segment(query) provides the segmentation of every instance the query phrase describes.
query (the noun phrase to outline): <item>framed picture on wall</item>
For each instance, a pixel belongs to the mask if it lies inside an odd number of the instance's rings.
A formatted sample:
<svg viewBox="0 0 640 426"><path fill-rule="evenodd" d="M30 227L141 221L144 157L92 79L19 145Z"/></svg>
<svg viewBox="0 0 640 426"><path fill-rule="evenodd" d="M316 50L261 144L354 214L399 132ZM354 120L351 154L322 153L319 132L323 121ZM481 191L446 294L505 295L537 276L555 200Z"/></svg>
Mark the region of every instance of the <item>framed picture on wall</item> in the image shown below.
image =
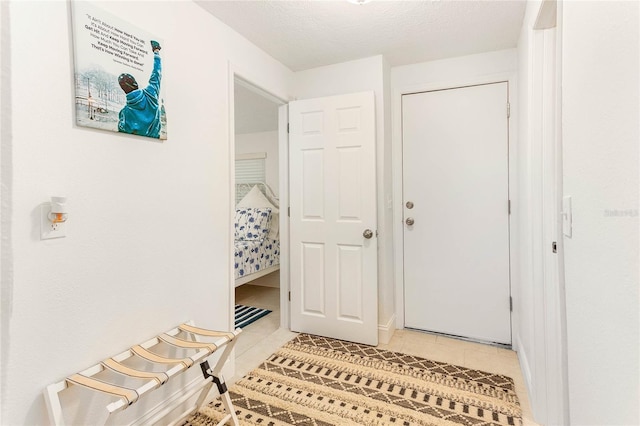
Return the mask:
<svg viewBox="0 0 640 426"><path fill-rule="evenodd" d="M167 139L167 121L162 80L162 55L165 51L163 40L87 2L73 1L72 8L74 55L75 116L76 124L80 126L147 137L162 140Z"/></svg>

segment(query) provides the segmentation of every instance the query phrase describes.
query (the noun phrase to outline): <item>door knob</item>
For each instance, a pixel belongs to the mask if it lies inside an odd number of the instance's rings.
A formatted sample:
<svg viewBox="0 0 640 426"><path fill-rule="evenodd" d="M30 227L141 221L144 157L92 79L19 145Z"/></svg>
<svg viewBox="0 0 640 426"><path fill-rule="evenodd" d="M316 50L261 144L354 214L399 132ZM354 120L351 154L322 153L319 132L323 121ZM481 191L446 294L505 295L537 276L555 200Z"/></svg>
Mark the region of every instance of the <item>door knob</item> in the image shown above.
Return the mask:
<svg viewBox="0 0 640 426"><path fill-rule="evenodd" d="M368 229L366 229L363 233L363 237L367 239L371 239L373 235L373 234L372 230Z"/></svg>
<svg viewBox="0 0 640 426"><path fill-rule="evenodd" d="M409 217L405 221L408 226L412 226L415 222L415 220L413 218Z"/></svg>
<svg viewBox="0 0 640 426"><path fill-rule="evenodd" d="M406 204L406 208L411 209L414 207L414 203L411 201L407 201Z"/></svg>

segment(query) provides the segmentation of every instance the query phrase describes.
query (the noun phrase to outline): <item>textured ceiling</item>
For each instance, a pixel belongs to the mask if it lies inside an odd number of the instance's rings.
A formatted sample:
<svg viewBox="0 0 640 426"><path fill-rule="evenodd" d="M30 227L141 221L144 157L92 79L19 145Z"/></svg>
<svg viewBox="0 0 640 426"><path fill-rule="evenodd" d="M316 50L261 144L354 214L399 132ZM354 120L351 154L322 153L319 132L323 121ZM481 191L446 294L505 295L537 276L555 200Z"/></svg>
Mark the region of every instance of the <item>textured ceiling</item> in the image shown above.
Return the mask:
<svg viewBox="0 0 640 426"><path fill-rule="evenodd" d="M355 5L344 0L336 1L309 0L287 1L234 1L200 0L199 5L294 71L302 70L382 54L394 66L472 54L515 47L525 11L525 1L465 0L372 1L364 5Z"/></svg>
<svg viewBox="0 0 640 426"><path fill-rule="evenodd" d="M270 131L274 131L278 129L278 104L271 101L247 88L243 85L236 82L234 86L234 98L235 106L234 110L235 120L235 133L240 134Z"/></svg>

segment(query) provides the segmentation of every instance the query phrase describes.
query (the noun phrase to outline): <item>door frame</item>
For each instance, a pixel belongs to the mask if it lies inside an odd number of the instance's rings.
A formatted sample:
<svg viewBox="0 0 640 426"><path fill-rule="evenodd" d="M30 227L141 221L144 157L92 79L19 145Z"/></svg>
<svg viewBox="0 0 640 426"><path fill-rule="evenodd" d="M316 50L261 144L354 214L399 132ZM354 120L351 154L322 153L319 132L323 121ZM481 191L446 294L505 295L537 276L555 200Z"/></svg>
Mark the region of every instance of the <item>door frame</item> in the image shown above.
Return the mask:
<svg viewBox="0 0 640 426"><path fill-rule="evenodd" d="M228 124L229 186L228 237L231 256L228 267L229 269L228 292L229 323L228 328L233 330L234 320L235 290L235 272L233 266L233 259L234 241L233 232L235 213L235 100L234 89L237 80L246 88L276 103L280 104L278 118L279 182L278 187L280 219L280 327L289 329L289 302L288 298L289 290L289 221L284 206L288 206L289 189L288 134L287 130L289 97L285 94L277 94L278 90L267 85L259 83L260 77L241 70L233 62L228 61Z"/></svg>
<svg viewBox="0 0 640 426"><path fill-rule="evenodd" d="M403 203L414 202L418 211L403 209L404 218L416 216L416 229L403 225L404 251L404 285L405 327L454 336L473 341L510 347L512 343L510 253L510 215L508 211L509 187L509 106L509 89L507 81L408 94L402 96L403 168ZM445 307L451 304L470 307L478 304L471 312L455 314ZM469 268L453 271L463 258L470 258ZM453 138L450 144L434 145L434 138ZM487 217L488 221L469 220L468 211L474 211L474 216ZM464 151L479 149L483 152L479 157L465 155ZM453 287L447 289L435 283L442 279ZM440 290L444 305L433 298ZM466 173L470 169L477 169L478 175ZM428 252L433 258L423 258ZM492 248L487 250L488 239ZM443 228L453 228L443 233ZM442 243L434 244L434 238Z"/></svg>
<svg viewBox="0 0 640 426"><path fill-rule="evenodd" d="M517 199L517 189L515 185L517 174L517 147L515 143L517 132L517 108L516 72L508 72L489 75L405 86L397 88L393 91L392 102L392 152L393 216L395 287L395 298L396 328L401 329L405 327L404 316L405 312L404 299L404 245L403 236L404 232L403 211L403 173L402 106L402 96L408 94L486 84L504 82L508 82L508 100L511 106L508 130L509 192L509 198L511 202L511 215L509 219L509 262L510 294L513 290L512 283L515 275L513 265L512 247L516 247L514 239L514 220L517 216L517 209L515 203ZM513 311L510 325L513 344Z"/></svg>
<svg viewBox="0 0 640 426"><path fill-rule="evenodd" d="M527 383L535 418L547 424L569 424L569 409L564 265L564 243L562 213L563 188L562 129L562 105L561 92L562 70L562 3L554 0L544 0L539 7L536 19L530 31L531 49L530 114L528 118L533 146L538 147L539 153L529 159L531 169L537 170L542 180L538 183L530 182L534 197L532 208L541 213L536 229L539 233L533 237L540 243L533 248L541 266L540 277L541 286L536 286L533 291L534 299L534 359L528 361L534 363L535 377ZM557 242L557 254L551 251L551 242Z"/></svg>

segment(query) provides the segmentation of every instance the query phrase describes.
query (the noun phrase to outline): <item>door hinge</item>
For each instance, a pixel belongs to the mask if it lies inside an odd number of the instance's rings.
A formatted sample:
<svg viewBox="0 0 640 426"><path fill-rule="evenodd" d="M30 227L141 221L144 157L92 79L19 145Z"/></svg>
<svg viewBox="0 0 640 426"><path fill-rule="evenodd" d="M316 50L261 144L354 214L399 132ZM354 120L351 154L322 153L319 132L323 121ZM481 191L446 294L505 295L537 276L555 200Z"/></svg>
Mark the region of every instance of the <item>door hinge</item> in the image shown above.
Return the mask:
<svg viewBox="0 0 640 426"><path fill-rule="evenodd" d="M508 200L508 213L510 216L511 212L511 200Z"/></svg>
<svg viewBox="0 0 640 426"><path fill-rule="evenodd" d="M557 253L557 242L553 241L555 242L552 242L552 251L553 253Z"/></svg>
<svg viewBox="0 0 640 426"><path fill-rule="evenodd" d="M513 312L513 300L511 296L509 298L510 312Z"/></svg>
<svg viewBox="0 0 640 426"><path fill-rule="evenodd" d="M287 216L290 217L290 207L287 207Z"/></svg>
<svg viewBox="0 0 640 426"><path fill-rule="evenodd" d="M288 300L291 301L291 293L289 290L288 295Z"/></svg>
<svg viewBox="0 0 640 426"><path fill-rule="evenodd" d="M287 133L290 133L290 125L291 124L287 123Z"/></svg>
<svg viewBox="0 0 640 426"><path fill-rule="evenodd" d="M507 102L507 118L510 118L510 102Z"/></svg>

